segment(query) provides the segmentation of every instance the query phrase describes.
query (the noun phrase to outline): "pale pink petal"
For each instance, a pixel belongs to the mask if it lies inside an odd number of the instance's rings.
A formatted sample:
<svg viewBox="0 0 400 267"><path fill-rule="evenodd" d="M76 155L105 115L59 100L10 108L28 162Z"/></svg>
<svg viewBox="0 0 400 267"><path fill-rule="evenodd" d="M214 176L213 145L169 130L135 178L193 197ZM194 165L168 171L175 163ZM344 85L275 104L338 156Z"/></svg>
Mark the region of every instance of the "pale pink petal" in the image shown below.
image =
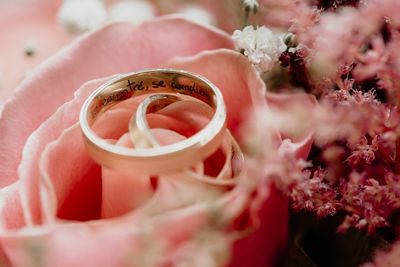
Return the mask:
<svg viewBox="0 0 400 267"><path fill-rule="evenodd" d="M208 123L209 119L212 115L212 110L205 105L198 102L190 101L180 101L172 104L157 112L157 114L147 114L147 120L150 128L166 128L180 133L186 136L190 136L197 132L201 129ZM124 103L124 101L99 116L93 124L92 129L100 137L106 139L119 139L124 133L128 132L129 121L134 114L138 104L136 101L127 101L129 104ZM113 131L108 130L112 127Z"/></svg>
<svg viewBox="0 0 400 267"><path fill-rule="evenodd" d="M38 159L48 143L58 138L64 129L74 124L78 121L79 113L80 108L87 97L95 88L105 81L105 79L100 79L89 82L82 86L76 93L74 99L64 104L46 121L36 130L28 138L22 153L22 157L21 162L18 168L18 173L20 180L21 200L24 207L25 214L24 215L28 224L34 222L38 223L40 220L40 206L38 188L38 184L40 175L39 172Z"/></svg>
<svg viewBox="0 0 400 267"><path fill-rule="evenodd" d="M185 124L190 125L194 127L194 133L205 127L208 123L213 114L213 110L208 106L202 103L195 101L187 100L179 101L172 104L164 108L157 113L162 114L173 118L179 121L185 122Z"/></svg>
<svg viewBox="0 0 400 267"><path fill-rule="evenodd" d="M49 143L41 156L40 162L41 166L41 174L46 184L52 184L47 189L55 191L43 192L54 196L56 199L48 198L55 203L42 203L42 205L48 205L52 210L48 211L44 210L42 213L61 218L72 220L83 220L98 219L100 216L102 187L101 176L101 167L92 160L86 151L79 125L75 125L65 130L57 140ZM55 219L53 218L45 218L45 221Z"/></svg>
<svg viewBox="0 0 400 267"><path fill-rule="evenodd" d="M118 266L143 267L151 261L156 265L169 266L172 261L171 254L186 242L190 240L210 223L210 218L203 209L188 208L181 211L173 212L155 219L143 220L141 224L134 220L105 220L101 223L71 223L57 224L41 228L27 230L23 233L12 233L0 237L0 242L14 267L35 266L38 255L41 262L41 267L56 267L89 266L103 267Z"/></svg>
<svg viewBox="0 0 400 267"><path fill-rule="evenodd" d="M5 267L12 267L7 255L6 254L6 253L3 248L1 244L1 241L0 243L0 266Z"/></svg>
<svg viewBox="0 0 400 267"><path fill-rule="evenodd" d="M122 135L128 131L129 121L133 114L133 111L126 109L118 108L120 109L113 109L106 112L99 116L97 120L93 123L92 128L96 135L104 139L119 139ZM110 129L114 129L111 132Z"/></svg>
<svg viewBox="0 0 400 267"><path fill-rule="evenodd" d="M102 195L101 218L110 218L122 215L133 210L142 204L151 197L153 193L153 189L150 181L150 177L142 176L136 176L134 177L121 174L113 170L103 167L102 170ZM132 147L132 144L129 133L126 133L117 141L115 145L127 147Z"/></svg>
<svg viewBox="0 0 400 267"><path fill-rule="evenodd" d="M267 99L268 105L274 115L275 112L279 117L280 113L290 116L294 112L311 113L315 111L315 107L319 104L313 95L302 93L287 94L279 93L267 93ZM314 132L314 129L308 128L306 129L293 129L290 131L282 131L280 132L282 139L289 138L294 142L298 142L302 143L306 139Z"/></svg>
<svg viewBox="0 0 400 267"><path fill-rule="evenodd" d="M192 104L194 102L187 103L184 101L180 101L170 105L157 113L157 114L152 113L147 115L147 120L150 128L163 128L172 130L181 133L186 133L185 136L191 136L205 125L210 120L204 117L204 113L210 113L199 107L198 103ZM106 139L119 139L122 135L128 131L129 122L141 101L143 101L146 96L139 96L120 102L106 112L100 115L93 124L92 129L99 137ZM109 128L115 129L110 133Z"/></svg>
<svg viewBox="0 0 400 267"><path fill-rule="evenodd" d="M151 114L147 114L147 121L150 128L155 128L168 129L175 132L179 133L187 137L191 136L199 130L199 128L186 122L167 115L166 115L155 113ZM165 143L162 139L160 144L164 144Z"/></svg>
<svg viewBox="0 0 400 267"><path fill-rule="evenodd" d="M17 229L25 225L25 223L23 215L23 211L20 199L19 188L20 182L16 182L0 190L0 228L9 229Z"/></svg>
<svg viewBox="0 0 400 267"><path fill-rule="evenodd" d="M284 140L279 148L279 152L280 150L286 154L290 154L294 155L296 159L302 159L306 160L311 149L312 145L314 141L314 133L310 132L308 136L306 136L301 140L297 141L299 142L294 143L287 139Z"/></svg>
<svg viewBox="0 0 400 267"><path fill-rule="evenodd" d="M59 224L55 226L38 229L30 229L20 235L16 233L1 237L0 241L3 245L5 251L11 262L13 267L38 266L38 260L41 267L56 267L89 266L103 267L114 266L124 266L124 261L134 250L140 250L144 246L139 244L141 240L137 232L128 228L128 224L122 225L118 225L120 229L116 229L107 223L106 228L94 228L87 224Z"/></svg>
<svg viewBox="0 0 400 267"><path fill-rule="evenodd" d="M197 73L206 77L218 87L222 93L227 107L228 123L228 128L235 134L238 126L245 120L247 115L256 107L266 107L265 96L266 88L258 73L245 57L238 53L231 50L222 49L218 50L200 53L196 56L176 59L166 65L166 66L181 69L188 70Z"/></svg>
<svg viewBox="0 0 400 267"><path fill-rule="evenodd" d="M232 258L229 267L245 267L249 266L260 267L269 267L278 266L278 261L285 251L288 234L288 201L274 186L263 184L262 186L268 186L268 194L257 214L259 219L259 224L254 232L240 240L236 241L233 247Z"/></svg>
<svg viewBox="0 0 400 267"><path fill-rule="evenodd" d="M268 105L272 113L279 117L282 113L290 117L293 112L301 112L305 114L310 114L310 117L314 111L315 112L318 103L313 95L302 93L286 94L267 93L267 99ZM303 123L304 127L301 129L297 128L293 129L285 128L290 130L280 129L280 135L284 141L279 148L279 150L283 150L287 153L295 155L296 158L306 159L308 155L314 140L314 135L315 129L311 127L306 127L307 123Z"/></svg>
<svg viewBox="0 0 400 267"><path fill-rule="evenodd" d="M254 266L267 267L277 266L278 261L284 252L288 235L288 200L269 182L263 182L258 185L258 194L264 194L259 196L253 201L252 205L253 213L255 210L258 224L254 232L243 239L239 240L235 243L232 261L230 266ZM280 112L288 112L294 107L303 107L311 112L317 103L314 97L306 94L294 94L290 95L269 93L267 96L268 105L274 115ZM300 136L294 136L289 133L283 133L283 137L291 137L295 142L286 139L280 145L279 150L292 154L296 157L306 159L311 148L313 140L313 129L309 129Z"/></svg>
<svg viewBox="0 0 400 267"><path fill-rule="evenodd" d="M3 176L0 182L0 186L4 186L17 179L16 168L21 156L22 148L28 136L63 103L72 98L74 92L82 83L95 78L122 72L128 72L144 68L159 67L161 63L170 59L175 56L186 56L195 54L201 51L223 47L232 48L233 44L229 36L223 32L194 24L182 19L168 17L164 17L143 24L136 28L129 24L119 23L106 26L97 31L85 35L47 61L34 71L16 91L14 95L4 108L0 122L0 147L2 151L0 158L0 172Z"/></svg>

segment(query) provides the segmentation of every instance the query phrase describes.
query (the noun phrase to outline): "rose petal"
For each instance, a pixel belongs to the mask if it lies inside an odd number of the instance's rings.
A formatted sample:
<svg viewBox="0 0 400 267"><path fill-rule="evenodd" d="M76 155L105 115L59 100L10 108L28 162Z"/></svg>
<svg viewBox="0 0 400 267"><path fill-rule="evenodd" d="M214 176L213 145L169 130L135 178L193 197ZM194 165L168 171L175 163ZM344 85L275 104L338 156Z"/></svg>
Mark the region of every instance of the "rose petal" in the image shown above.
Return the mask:
<svg viewBox="0 0 400 267"><path fill-rule="evenodd" d="M96 267L124 266L143 267L151 261L152 265L158 264L170 266L173 260L173 253L181 247L186 241L191 242L193 237L201 230L206 229L210 222L210 218L203 208L191 207L152 219L141 218L142 222L135 221L135 217L128 220L109 220L98 223L94 222L85 224L78 223L58 224L37 229L31 229L23 233L12 233L0 237L0 241L13 266L36 266L39 259L41 267L98 266Z"/></svg>
<svg viewBox="0 0 400 267"><path fill-rule="evenodd" d="M294 112L312 113L315 109L318 104L318 102L314 96L309 94L301 93L288 94L280 93L267 93L267 99L268 105L274 115L275 112L278 116L284 114L291 117ZM306 139L315 131L309 127L307 128L307 123L303 123L304 127L302 129L290 128L286 122L285 126L288 128L283 129L279 129L282 139L289 138L294 142L298 142L302 143Z"/></svg>
<svg viewBox="0 0 400 267"><path fill-rule="evenodd" d="M202 103L195 101L187 100L179 101L172 104L168 106L157 112L157 114L160 114L171 117L179 121L185 122L186 124L194 127L193 131L196 132L200 130L206 126L213 115L213 110L208 106Z"/></svg>
<svg viewBox="0 0 400 267"><path fill-rule="evenodd" d="M290 154L294 155L296 159L302 159L306 160L307 157L311 149L314 139L313 135L314 135L312 131L308 136L304 137L303 140L299 140L298 142L294 143L287 139L284 140L279 148L279 152L280 150L286 154Z"/></svg>
<svg viewBox="0 0 400 267"><path fill-rule="evenodd" d="M1 189L0 192L0 227L6 229L16 229L26 224L23 217L23 211L20 199L19 188L20 182L16 182Z"/></svg>
<svg viewBox="0 0 400 267"><path fill-rule="evenodd" d="M53 210L43 212L51 216L55 216L55 211L58 217L73 220L83 220L96 219L100 217L101 196L101 169L90 157L86 151L79 125L77 124L64 131L57 140L52 142L47 146L40 159L41 174L47 187L40 190L54 190L47 192L41 192L56 197L48 199L54 203L41 203L48 206ZM54 220L54 218L45 218L48 220Z"/></svg>
<svg viewBox="0 0 400 267"><path fill-rule="evenodd" d="M253 108L266 108L265 96L266 88L258 73L245 57L238 53L231 50L221 49L213 51L202 52L195 56L175 59L165 66L187 70L197 73L206 77L219 88L223 95L226 104L228 117L227 119L228 127L235 135L238 127L246 118Z"/></svg>
<svg viewBox="0 0 400 267"><path fill-rule="evenodd" d="M228 35L220 31L192 23L182 19L168 17L164 17L143 24L137 28L125 23L119 23L108 25L97 31L85 35L36 69L33 73L20 87L9 102L5 105L0 123L0 147L2 151L0 158L0 172L3 176L0 182L0 188L17 179L16 167L21 157L21 150L28 136L62 104L72 97L75 90L84 82L93 78L105 76L120 72L126 72L146 68L156 67L175 56L193 55L203 50L213 49L223 47L233 48L232 41Z"/></svg>
<svg viewBox="0 0 400 267"><path fill-rule="evenodd" d="M152 196L153 190L149 177L143 176L136 176L134 177L121 174L113 170L103 167L102 170L102 195L101 214L101 218L110 218L122 215L134 209L142 204ZM116 145L127 147L132 147L132 144L129 133L125 133L116 143Z"/></svg>
<svg viewBox="0 0 400 267"><path fill-rule="evenodd" d="M277 115L286 114L290 117L293 112L302 112L306 114L314 112L318 104L318 102L313 95L303 93L285 94L268 93L267 98L268 104L272 113ZM307 123L304 123L302 129L290 129L290 127L284 129L280 129L280 134L284 140L278 150L285 150L285 153L290 153L294 154L296 158L301 158L306 159L310 151L314 138L313 139L315 128L307 127Z"/></svg>
<svg viewBox="0 0 400 267"><path fill-rule="evenodd" d="M122 135L128 131L129 121L132 116L133 111L126 109L112 109L102 114L98 118L92 125L92 129L97 136L104 139L119 139ZM111 132L110 129L114 129Z"/></svg>
<svg viewBox="0 0 400 267"><path fill-rule="evenodd" d="M24 213L25 219L28 224L34 222L38 223L40 220L40 208L38 185L40 174L39 175L38 159L48 143L58 138L64 129L74 124L78 121L79 114L79 110L85 99L95 88L105 81L105 79L101 79L99 80L94 80L83 85L76 93L74 99L66 103L59 108L55 114L54 114L36 130L31 135L28 139L26 144L23 150L21 162L18 168L18 174L20 178L21 194L21 200L24 207Z"/></svg>
<svg viewBox="0 0 400 267"><path fill-rule="evenodd" d="M0 266L5 267L12 267L7 255L6 254L0 242Z"/></svg>
<svg viewBox="0 0 400 267"><path fill-rule="evenodd" d="M147 121L150 128L163 128L178 132L186 136L190 136L197 132L201 129L208 123L209 119L212 115L212 109L207 106L196 101L184 100L186 101L179 101L171 104L156 113L147 114ZM132 100L127 101L129 104L124 103L124 101L116 105L117 106L100 115L92 125L92 130L100 137L104 139L119 139L124 133L128 132L129 121L134 114L139 103L133 97ZM108 130L112 127L113 131Z"/></svg>
<svg viewBox="0 0 400 267"><path fill-rule="evenodd" d="M243 267L247 266L266 267L278 266L278 261L285 251L288 234L288 201L286 197L282 196L280 192L273 186L269 184L258 185L267 187L268 192L262 204L257 213L258 219L260 223L255 230L250 235L238 240L234 243L230 267Z"/></svg>

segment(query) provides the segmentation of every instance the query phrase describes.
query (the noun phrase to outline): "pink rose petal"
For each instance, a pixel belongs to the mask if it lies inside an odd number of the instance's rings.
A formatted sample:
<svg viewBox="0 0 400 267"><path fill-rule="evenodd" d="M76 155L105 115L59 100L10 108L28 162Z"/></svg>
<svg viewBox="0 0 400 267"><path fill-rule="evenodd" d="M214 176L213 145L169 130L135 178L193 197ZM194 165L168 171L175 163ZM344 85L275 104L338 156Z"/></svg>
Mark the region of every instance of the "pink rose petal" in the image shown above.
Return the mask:
<svg viewBox="0 0 400 267"><path fill-rule="evenodd" d="M243 239L237 241L234 246L233 255L230 266L238 267L253 266L277 266L282 255L286 247L286 243L288 232L288 199L282 195L269 181L258 184L258 194L261 194L253 201L252 206L253 212L255 211L258 224L254 232ZM311 112L317 103L316 99L312 96L305 94L289 94L291 95L267 93L267 97L268 105L273 113L286 112L293 106L303 107ZM278 149L294 155L298 158L306 159L311 148L313 140L313 129L309 129L300 136L285 136L294 138L295 142L285 139Z"/></svg>
<svg viewBox="0 0 400 267"><path fill-rule="evenodd" d="M79 114L79 110L85 99L95 88L105 81L104 79L100 80L94 80L83 85L76 93L74 99L62 105L55 114L54 114L37 129L32 134L28 139L23 150L21 162L18 169L18 174L20 178L21 194L21 200L24 207L25 214L24 212L25 219L28 224L34 222L38 223L40 220L40 213L39 209L40 205L39 198L38 185L40 174L38 164L38 160L46 145L57 138L65 128L70 127L78 121Z"/></svg>
<svg viewBox="0 0 400 267"><path fill-rule="evenodd" d="M312 113L314 109L318 104L317 100L313 95L302 93L287 94L279 93L267 93L267 99L268 105L273 113L277 113L288 114L290 117L290 113L299 111L300 112L307 112ZM302 129L303 131L299 132L299 129L294 129L291 131L283 132L280 128L281 132L282 139L289 138L294 142L302 142L306 139L313 133L314 129Z"/></svg>
<svg viewBox="0 0 400 267"><path fill-rule="evenodd" d="M142 204L152 196L153 190L149 177L143 176L138 176L134 177L125 175L118 173L113 170L103 167L101 176L102 178L102 195L101 214L101 218L111 218L125 214L133 210ZM132 144L129 133L126 133L117 141L115 145L127 147L132 147Z"/></svg>
<svg viewBox="0 0 400 267"><path fill-rule="evenodd" d="M42 203L42 205L48 205L52 210L48 211L44 210L43 212L51 216L55 216L54 212L56 212L58 217L71 220L79 220L83 221L93 219L98 219L100 216L102 187L101 178L101 167L96 164L89 156L83 143L83 139L79 125L75 125L65 130L59 138L48 145L42 155L40 161L42 176L46 184L51 184L52 188L55 192L40 192L43 194L54 194L55 199L48 198L55 203ZM54 218L46 218L46 220L54 220Z"/></svg>
<svg viewBox="0 0 400 267"><path fill-rule="evenodd" d="M23 216L23 212L20 200L19 189L20 182L16 182L6 187L1 189L0 194L0 227L7 229L17 229L25 225L25 222Z"/></svg>
<svg viewBox="0 0 400 267"><path fill-rule="evenodd" d="M256 107L262 108L266 108L265 95L266 89L264 84L256 71L246 58L237 52L222 49L218 50L199 53L197 56L176 59L166 64L169 67L187 70L197 73L206 77L218 87L222 93L227 107L228 123L228 128L235 134L238 126L244 121L251 110Z"/></svg>
<svg viewBox="0 0 400 267"><path fill-rule="evenodd" d="M234 243L230 267L245 267L249 266L260 267L268 267L279 266L278 261L285 251L288 234L288 202L287 198L282 196L280 192L271 184L261 184L269 191L265 197L261 207L258 208L257 216L260 224L256 227L255 231L242 239L238 240Z"/></svg>
<svg viewBox="0 0 400 267"><path fill-rule="evenodd" d="M302 93L286 94L267 93L267 102L273 114L285 114L289 113L298 111L303 112L313 113L318 103L316 99L313 95ZM286 139L281 145L279 149L294 154L296 158L301 158L306 159L313 143L313 138L315 129L306 126L304 129L295 129L292 131L280 132L282 139Z"/></svg>
<svg viewBox="0 0 400 267"><path fill-rule="evenodd" d="M155 219L142 218L143 225L131 218L128 222L124 220L106 220L101 223L75 223L57 224L46 228L30 229L23 233L12 233L0 237L0 242L14 267L34 266L39 258L42 267L96 266L97 267L126 266L141 267L150 261L154 260L154 264L169 266L174 262L173 253L188 241L191 242L191 238L209 224L209 218L203 209L190 207Z"/></svg>

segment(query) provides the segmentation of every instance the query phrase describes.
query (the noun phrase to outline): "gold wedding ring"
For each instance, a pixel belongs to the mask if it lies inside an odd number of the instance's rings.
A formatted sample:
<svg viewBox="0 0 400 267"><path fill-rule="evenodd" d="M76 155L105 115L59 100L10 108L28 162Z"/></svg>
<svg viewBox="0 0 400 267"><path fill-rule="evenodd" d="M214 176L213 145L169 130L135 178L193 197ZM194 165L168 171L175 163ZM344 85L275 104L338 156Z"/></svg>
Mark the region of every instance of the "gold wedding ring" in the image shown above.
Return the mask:
<svg viewBox="0 0 400 267"><path fill-rule="evenodd" d="M80 122L85 144L90 155L95 161L101 165L129 175L156 175L176 171L193 165L214 153L220 146L226 130L226 110L222 95L218 88L205 78L199 75L185 71L169 69L150 69L117 76L94 91L83 104L80 115ZM101 113L121 102L137 96L144 95L160 94L161 93L173 94L177 97L189 96L203 102L214 109L214 113L206 126L188 139L172 144L164 146L127 148L111 144L96 134L91 127Z"/></svg>

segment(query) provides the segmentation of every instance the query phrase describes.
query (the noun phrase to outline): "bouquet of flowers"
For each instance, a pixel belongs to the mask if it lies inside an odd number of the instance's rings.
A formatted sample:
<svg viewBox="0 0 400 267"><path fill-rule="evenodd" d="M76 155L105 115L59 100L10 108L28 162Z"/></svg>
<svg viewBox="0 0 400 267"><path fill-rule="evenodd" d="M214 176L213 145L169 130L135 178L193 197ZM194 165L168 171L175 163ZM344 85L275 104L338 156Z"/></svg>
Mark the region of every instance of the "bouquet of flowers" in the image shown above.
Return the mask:
<svg viewBox="0 0 400 267"><path fill-rule="evenodd" d="M170 0L65 0L61 3L48 0L0 1L0 98L1 102L0 137L0 266L124 266L348 266L381 267L400 266L400 244L398 238L400 223L400 21L400 0ZM188 144L200 135L209 138L182 158L169 156L165 158L149 157L140 165L133 156L130 165L121 164L122 151L148 149L164 153L175 144ZM144 99L145 91L157 93L164 88L163 96ZM95 141L87 131L92 131L102 141ZM114 153L105 154L103 147L109 147ZM202 156L203 147L210 147L207 155Z"/></svg>

